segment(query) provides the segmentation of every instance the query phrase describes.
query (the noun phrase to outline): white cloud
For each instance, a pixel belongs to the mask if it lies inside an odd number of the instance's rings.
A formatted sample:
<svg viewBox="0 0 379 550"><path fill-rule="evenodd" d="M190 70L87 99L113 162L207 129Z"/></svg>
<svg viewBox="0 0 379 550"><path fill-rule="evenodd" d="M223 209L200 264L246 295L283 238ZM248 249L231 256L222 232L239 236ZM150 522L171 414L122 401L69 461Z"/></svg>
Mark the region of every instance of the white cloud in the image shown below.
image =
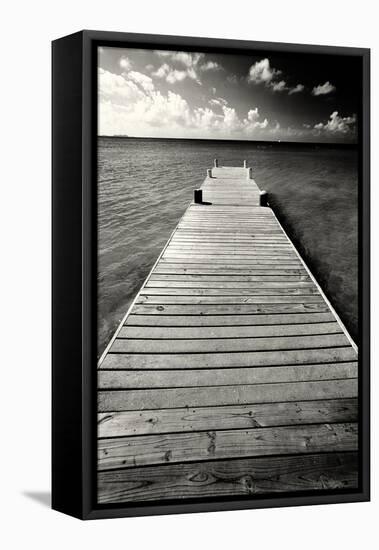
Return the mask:
<svg viewBox="0 0 379 550"><path fill-rule="evenodd" d="M280 92L284 91L288 89L285 81L283 80L282 80L278 82L271 82L270 86L271 86L274 92Z"/></svg>
<svg viewBox="0 0 379 550"><path fill-rule="evenodd" d="M199 84L202 84L197 73L199 62L204 58L204 54L200 53L194 53L175 51L157 51L154 52L160 57L168 58L170 64L166 62L152 75L162 78L165 78L167 82L173 84L176 82L184 80L187 77L195 81Z"/></svg>
<svg viewBox="0 0 379 550"><path fill-rule="evenodd" d="M257 62L250 67L248 77L248 82L252 82L257 84L261 83L265 83L267 85L276 77L280 75L281 71L271 68L269 59L265 58Z"/></svg>
<svg viewBox="0 0 379 550"><path fill-rule="evenodd" d="M132 64L130 60L125 56L122 56L119 61L119 63L120 67L124 70L128 70L131 68Z"/></svg>
<svg viewBox="0 0 379 550"><path fill-rule="evenodd" d="M227 105L228 103L226 100L220 97L216 98L212 98L209 100L209 104L221 107L224 105Z"/></svg>
<svg viewBox="0 0 379 550"><path fill-rule="evenodd" d="M166 76L166 79L168 83L173 84L179 81L179 82L185 79L188 75L186 71L180 70L170 70Z"/></svg>
<svg viewBox="0 0 379 550"><path fill-rule="evenodd" d="M130 104L135 103L142 99L145 95L143 91L135 82L127 80L124 75L119 75L100 69L98 79L100 101L111 101L117 104Z"/></svg>
<svg viewBox="0 0 379 550"><path fill-rule="evenodd" d="M126 76L134 82L140 85L143 89L147 91L151 91L154 89L154 85L152 80L153 79L148 76L142 73L135 71L130 71Z"/></svg>
<svg viewBox="0 0 379 550"><path fill-rule="evenodd" d="M228 138L233 137L252 137L270 126L267 119L261 119L258 108L250 109L245 118L241 119L233 106L229 106L226 100L220 97L212 98L209 102L209 106L191 109L187 101L179 94L169 91L165 94L156 89L151 78L136 71L132 71L119 75L100 69L99 74L99 135L125 134L130 135L160 136L165 135L177 137L183 136Z"/></svg>
<svg viewBox="0 0 379 550"><path fill-rule="evenodd" d="M181 63L187 67L192 67L197 66L200 60L204 58L204 53L192 53L188 52L172 51L156 50L155 52L158 56L163 57L168 57L173 62Z"/></svg>
<svg viewBox="0 0 379 550"><path fill-rule="evenodd" d="M305 87L301 84L300 83L295 86L291 88L290 89L288 93L290 95L303 92Z"/></svg>
<svg viewBox="0 0 379 550"><path fill-rule="evenodd" d="M259 121L260 117L259 112L257 107L254 109L250 109L248 112L247 118L243 120L243 127L245 132L250 132L256 129L265 129L268 125L268 121L266 117L263 121Z"/></svg>
<svg viewBox="0 0 379 550"><path fill-rule="evenodd" d="M355 114L347 117L343 117L339 116L338 111L334 111L330 116L326 123L321 122L314 125L314 129L318 131L318 135L322 132L333 134L347 135L348 134L355 134L356 130L356 123L357 119Z"/></svg>
<svg viewBox="0 0 379 550"><path fill-rule="evenodd" d="M328 81L321 85L319 85L314 87L312 91L312 95L316 96L329 94L335 91L337 88Z"/></svg>
<svg viewBox="0 0 379 550"><path fill-rule="evenodd" d="M221 70L221 67L217 62L209 61L201 65L200 69L203 71Z"/></svg>
<svg viewBox="0 0 379 550"><path fill-rule="evenodd" d="M191 67L184 69L176 69L166 63L164 63L154 72L151 74L159 78L165 79L168 83L173 84L179 81L183 81L187 77L194 80L198 83L201 84L198 78L196 71Z"/></svg>

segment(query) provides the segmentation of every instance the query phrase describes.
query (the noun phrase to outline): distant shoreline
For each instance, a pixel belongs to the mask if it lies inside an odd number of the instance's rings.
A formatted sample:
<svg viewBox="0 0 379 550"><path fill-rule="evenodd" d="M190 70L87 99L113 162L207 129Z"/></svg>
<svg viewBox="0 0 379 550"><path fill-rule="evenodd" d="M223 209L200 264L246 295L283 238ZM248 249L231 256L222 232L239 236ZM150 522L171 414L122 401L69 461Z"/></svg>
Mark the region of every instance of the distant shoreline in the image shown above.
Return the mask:
<svg viewBox="0 0 379 550"><path fill-rule="evenodd" d="M97 139L108 139L112 140L116 139L123 140L137 140L152 141L175 142L189 142L215 144L219 143L226 144L239 144L247 146L276 147L280 146L293 147L320 148L330 148L353 149L357 149L359 144L355 143L327 142L310 142L278 141L270 140L266 141L250 140L226 139L196 138L172 138L150 137L141 137L117 135L112 136L104 135L99 135Z"/></svg>

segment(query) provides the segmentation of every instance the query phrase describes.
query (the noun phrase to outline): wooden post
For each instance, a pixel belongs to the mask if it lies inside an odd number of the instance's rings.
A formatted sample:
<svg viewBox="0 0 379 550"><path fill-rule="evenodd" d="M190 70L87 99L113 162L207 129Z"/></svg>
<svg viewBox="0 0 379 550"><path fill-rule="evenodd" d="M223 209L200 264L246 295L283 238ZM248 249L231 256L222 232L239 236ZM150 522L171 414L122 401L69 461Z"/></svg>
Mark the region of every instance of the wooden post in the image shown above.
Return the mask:
<svg viewBox="0 0 379 550"><path fill-rule="evenodd" d="M247 160L244 160L244 165L243 163L244 168L247 168Z"/></svg>
<svg viewBox="0 0 379 550"><path fill-rule="evenodd" d="M202 202L202 189L195 189L194 192L194 203L197 204L201 204Z"/></svg>
<svg viewBox="0 0 379 550"><path fill-rule="evenodd" d="M247 179L252 179L252 168L250 167L251 168L247 168Z"/></svg>
<svg viewBox="0 0 379 550"><path fill-rule="evenodd" d="M261 207L267 207L268 205L268 194L265 190L261 190L263 191L260 191L259 202Z"/></svg>
<svg viewBox="0 0 379 550"><path fill-rule="evenodd" d="M207 169L207 176L210 178L212 178L212 169Z"/></svg>
<svg viewBox="0 0 379 550"><path fill-rule="evenodd" d="M218 159L214 159L214 167L216 167L217 169L218 165Z"/></svg>

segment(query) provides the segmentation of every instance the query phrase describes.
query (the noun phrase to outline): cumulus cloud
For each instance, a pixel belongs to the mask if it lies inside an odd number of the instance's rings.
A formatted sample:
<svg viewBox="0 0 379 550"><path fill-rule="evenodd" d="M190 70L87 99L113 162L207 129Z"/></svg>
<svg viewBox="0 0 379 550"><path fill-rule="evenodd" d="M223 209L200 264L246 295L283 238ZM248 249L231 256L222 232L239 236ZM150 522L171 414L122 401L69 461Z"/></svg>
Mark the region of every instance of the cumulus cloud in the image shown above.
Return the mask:
<svg viewBox="0 0 379 550"><path fill-rule="evenodd" d="M228 102L223 98L219 97L215 98L211 98L209 101L209 104L222 107L223 105L227 105Z"/></svg>
<svg viewBox="0 0 379 550"><path fill-rule="evenodd" d="M136 71L131 71L118 75L100 68L99 73L99 133L103 135L121 134L136 135L162 135L162 131L167 135L212 136L222 138L259 135L259 132L269 127L269 123L266 118L262 118L256 107L249 110L245 118L241 119L236 109L228 104L226 100L220 97L212 98L207 107L191 108L186 100L179 94L169 91L163 94L154 86L154 82L151 78Z"/></svg>
<svg viewBox="0 0 379 550"><path fill-rule="evenodd" d="M119 61L119 63L120 67L124 70L128 70L130 69L132 65L130 60L125 56L122 56Z"/></svg>
<svg viewBox="0 0 379 550"><path fill-rule="evenodd" d="M200 69L203 71L221 70L221 67L217 62L211 61L209 61L201 65Z"/></svg>
<svg viewBox="0 0 379 550"><path fill-rule="evenodd" d="M315 86L312 91L312 95L316 96L329 94L335 91L336 87L328 81L324 83L325 84Z"/></svg>
<svg viewBox="0 0 379 550"><path fill-rule="evenodd" d="M303 92L305 87L301 84L300 83L295 86L289 89L289 90L288 94L290 95Z"/></svg>
<svg viewBox="0 0 379 550"><path fill-rule="evenodd" d="M243 121L243 127L245 132L249 132L257 128L260 129L265 129L268 125L268 121L266 117L263 121L260 121L260 117L259 112L257 107L254 109L250 109L248 112L247 119L246 117Z"/></svg>
<svg viewBox="0 0 379 550"><path fill-rule="evenodd" d="M147 91L151 91L154 89L154 85L152 80L153 79L148 76L142 73L135 71L130 71L128 74L128 78L137 84L139 84L143 89Z"/></svg>
<svg viewBox="0 0 379 550"><path fill-rule="evenodd" d="M189 78L195 81L199 84L201 84L198 74L199 65L200 61L204 58L204 54L199 53L160 51L154 51L160 57L166 58L168 62L164 62L156 71L151 74L156 77L165 79L168 83L173 84L182 81L187 78Z"/></svg>
<svg viewBox="0 0 379 550"><path fill-rule="evenodd" d="M252 82L257 84L264 83L267 85L271 83L273 79L281 74L281 71L275 69L270 66L270 62L268 58L265 58L259 61L258 61L251 66L249 70L248 77L248 82Z"/></svg>
<svg viewBox="0 0 379 550"><path fill-rule="evenodd" d="M155 52L158 56L168 58L174 62L180 63L188 67L192 67L197 66L200 60L204 58L204 53L197 53L176 51L172 51L156 50Z"/></svg>
<svg viewBox="0 0 379 550"><path fill-rule="evenodd" d="M274 92L281 92L287 90L288 88L285 81L283 80L282 80L278 82L273 82L270 84Z"/></svg>
<svg viewBox="0 0 379 550"><path fill-rule="evenodd" d="M356 130L356 123L357 119L355 114L345 117L341 117L338 113L338 111L334 111L330 116L326 123L321 122L314 125L314 129L318 131L318 135L322 132L338 135L338 134L342 135L355 134Z"/></svg>
<svg viewBox="0 0 379 550"><path fill-rule="evenodd" d="M289 95L302 92L305 86L300 83L292 87L287 84L286 80L278 78L282 75L282 71L272 67L268 58L263 59L258 61L251 66L247 78L248 82L256 84L263 84L267 87L271 88L272 91L277 92L283 92L287 91Z"/></svg>

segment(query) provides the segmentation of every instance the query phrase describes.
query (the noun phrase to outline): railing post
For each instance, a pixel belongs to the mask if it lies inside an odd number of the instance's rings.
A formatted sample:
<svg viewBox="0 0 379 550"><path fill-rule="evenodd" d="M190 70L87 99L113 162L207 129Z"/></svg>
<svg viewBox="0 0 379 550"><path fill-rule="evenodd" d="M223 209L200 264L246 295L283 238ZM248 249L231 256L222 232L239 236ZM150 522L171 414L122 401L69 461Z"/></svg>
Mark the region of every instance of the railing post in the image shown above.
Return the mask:
<svg viewBox="0 0 379 550"><path fill-rule="evenodd" d="M217 168L218 166L218 159L214 159L214 167Z"/></svg>
<svg viewBox="0 0 379 550"><path fill-rule="evenodd" d="M260 191L259 202L260 206L263 207L267 207L268 205L268 194L265 190L261 190L263 191Z"/></svg>
<svg viewBox="0 0 379 550"><path fill-rule="evenodd" d="M194 203L197 204L201 204L202 202L202 189L195 189L194 192Z"/></svg>
<svg viewBox="0 0 379 550"><path fill-rule="evenodd" d="M247 168L247 179L253 179L252 172L252 168L250 167L251 168Z"/></svg>
<svg viewBox="0 0 379 550"><path fill-rule="evenodd" d="M244 160L244 165L243 163L244 168L247 168L247 160Z"/></svg>
<svg viewBox="0 0 379 550"><path fill-rule="evenodd" d="M210 178L212 178L212 169L207 169L207 176Z"/></svg>

